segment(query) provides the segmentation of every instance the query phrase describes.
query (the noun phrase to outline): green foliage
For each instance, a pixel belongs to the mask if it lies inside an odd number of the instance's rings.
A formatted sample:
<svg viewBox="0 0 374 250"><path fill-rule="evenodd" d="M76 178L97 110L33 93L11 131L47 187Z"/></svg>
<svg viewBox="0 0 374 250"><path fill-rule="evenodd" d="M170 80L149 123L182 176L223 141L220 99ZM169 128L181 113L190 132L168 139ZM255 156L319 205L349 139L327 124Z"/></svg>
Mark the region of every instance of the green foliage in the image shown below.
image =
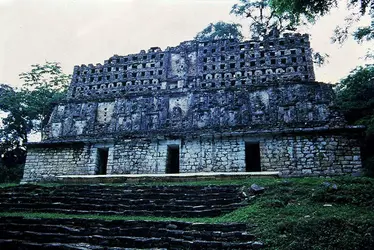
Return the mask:
<svg viewBox="0 0 374 250"><path fill-rule="evenodd" d="M374 36L374 32L372 28L369 26L365 27L361 27L356 30L353 34L355 40L361 43L364 41L368 41L373 40Z"/></svg>
<svg viewBox="0 0 374 250"><path fill-rule="evenodd" d="M32 131L37 131L42 132L44 126L47 122L52 111L54 104L60 101L64 96L70 80L70 76L63 73L58 63L47 62L43 65L31 65L31 71L20 74L20 77L25 83L21 89L14 89L7 85L0 85L0 110L6 112L6 117L2 119L2 127L0 127L0 158L1 162L0 171L0 181L18 181L22 176L22 167L24 163L26 150L24 146L27 141L27 135Z"/></svg>
<svg viewBox="0 0 374 250"><path fill-rule="evenodd" d="M9 91L13 91L13 88L6 84L0 84L0 96L1 96Z"/></svg>
<svg viewBox="0 0 374 250"><path fill-rule="evenodd" d="M374 187L374 179L368 178L339 177L330 179L312 178L281 180L275 180L267 185L264 193L251 201L250 205L218 218L216 222L226 222L230 221L241 222L245 221L251 224L255 224L254 233L262 241L266 244L266 249L369 249L374 247L374 237L372 233L374 214L372 207ZM331 192L322 183L328 181L337 185L337 192L346 202L329 200L330 206L325 206L327 201L323 199L316 199L321 192ZM366 190L361 196L362 189Z"/></svg>
<svg viewBox="0 0 374 250"><path fill-rule="evenodd" d="M334 8L338 6L338 0L270 0L270 5L277 13L282 14L286 13L295 16L296 20L303 16L308 17L308 20L313 21L317 18L323 16L327 14ZM370 8L370 4L371 0L347 0L348 4L347 7L351 9L357 7L361 15L367 14L367 9Z"/></svg>
<svg viewBox="0 0 374 250"><path fill-rule="evenodd" d="M294 20L299 21L303 15L310 21L314 23L316 17L325 15L325 14L329 13L330 9L337 6L337 0L270 0L270 5L278 14L282 14L286 13L294 16Z"/></svg>
<svg viewBox="0 0 374 250"><path fill-rule="evenodd" d="M26 96L28 111L33 119L40 121L40 125L36 127L34 125L33 129L41 131L43 127L48 121L54 105L63 99L65 95L70 82L71 76L62 72L62 69L58 62L47 62L43 65L38 64L30 66L32 67L31 71L22 73L20 75L20 79L24 80L25 83L21 93Z"/></svg>
<svg viewBox="0 0 374 250"><path fill-rule="evenodd" d="M345 204L350 204L358 206L367 207L374 207L374 192L373 194L374 186L374 182L369 179L362 179L358 178L357 180L347 180L343 179L338 179L333 183L337 185L337 188L326 187L322 185L321 187L317 188L312 197L313 201L324 203Z"/></svg>
<svg viewBox="0 0 374 250"><path fill-rule="evenodd" d="M11 144L18 145L23 142L27 142L27 135L31 130L33 126L32 123L32 119L34 118L27 108L29 104L32 100L24 91L7 91L0 96L0 109L7 112L7 116L2 120L3 126L0 130L0 139L3 144L7 141L7 143L12 142Z"/></svg>
<svg viewBox="0 0 374 250"><path fill-rule="evenodd" d="M227 23L220 21L216 23L215 24L211 23L204 29L195 36L194 39L200 41L212 40L223 39L235 39L242 40L243 36L240 30L242 26L240 24L232 23Z"/></svg>
<svg viewBox="0 0 374 250"><path fill-rule="evenodd" d="M19 90L6 90L0 97L0 109L8 113L7 117L3 119L3 127L0 131L0 135L3 140L20 141L21 144L27 142L27 135L32 130L41 132L44 125L47 123L55 103L60 101L64 96L70 80L70 76L63 73L59 64L52 62L47 62L43 65L32 65L31 71L20 74L20 78L25 82L24 86Z"/></svg>
<svg viewBox="0 0 374 250"><path fill-rule="evenodd" d="M344 218L329 217L327 218L302 219L297 221L290 221L279 223L276 227L277 233L283 235L285 241L279 242L278 249L289 249L291 250L306 249L372 249L374 245L374 239L372 236L374 232L374 222L370 220L361 221L347 220Z"/></svg>
<svg viewBox="0 0 374 250"><path fill-rule="evenodd" d="M0 188L14 187L20 185L17 183L0 183Z"/></svg>
<svg viewBox="0 0 374 250"><path fill-rule="evenodd" d="M26 157L26 151L24 147L18 145L19 141L6 140L2 139L0 143L0 183L18 182L21 180L23 173L23 168Z"/></svg>
<svg viewBox="0 0 374 250"><path fill-rule="evenodd" d="M313 52L312 55L313 61L316 65L320 67L324 65L329 62L328 61L329 55L327 53Z"/></svg>
<svg viewBox="0 0 374 250"><path fill-rule="evenodd" d="M329 13L331 9L338 7L338 0L270 0L270 6L278 15L286 14L291 16L294 21L293 25L297 26L301 24L300 21L304 18L313 23L317 19ZM361 17L365 15L370 7L372 0L348 0L347 8L350 10L350 14L346 17L343 25L337 27L334 32L332 39L332 41L341 44L345 42L351 32L352 25L359 21ZM373 27L361 27L353 33L353 37L360 42L364 40L370 40L374 38L373 31Z"/></svg>
<svg viewBox="0 0 374 250"><path fill-rule="evenodd" d="M281 32L288 31L295 31L296 27L294 26L295 20L293 20L294 16L286 14L279 14L273 10L270 9L270 0L239 0L239 3L232 6L231 14L249 19L249 28L251 37L263 37L268 35L275 31Z"/></svg>
<svg viewBox="0 0 374 250"><path fill-rule="evenodd" d="M18 182L22 179L24 166L23 164L14 164L10 166L8 166L0 162L0 183L20 183Z"/></svg>
<svg viewBox="0 0 374 250"><path fill-rule="evenodd" d="M262 38L266 36L272 35L276 35L276 33L288 32L292 32L296 31L297 26L306 24L305 18L302 18L296 15L284 12L282 13L276 10L271 8L272 0L239 0L238 4L233 5L230 14L242 17L247 18L249 22L249 26L250 36L253 38ZM318 66L322 66L329 61L328 60L329 55L324 53L317 52L313 52L313 59L314 63Z"/></svg>
<svg viewBox="0 0 374 250"><path fill-rule="evenodd" d="M341 109L344 113L349 122L356 124L367 125L367 134L369 135L374 134L374 65L369 65L365 67L361 66L352 71L347 77L337 84L336 89L337 104Z"/></svg>
<svg viewBox="0 0 374 250"><path fill-rule="evenodd" d="M66 90L69 85L69 83L71 76L64 74L61 67L59 63L55 62L47 62L43 65L37 64L31 66L31 71L22 73L18 76L25 82L24 87L30 87L36 89L49 89L54 90L57 92L62 92Z"/></svg>
<svg viewBox="0 0 374 250"><path fill-rule="evenodd" d="M374 152L372 149L374 146L374 65L368 65L364 67L359 67L354 70L336 86L336 101L337 105L342 111L350 124L362 125L366 126L364 142L362 148L362 152L363 164L369 175L374 175Z"/></svg>

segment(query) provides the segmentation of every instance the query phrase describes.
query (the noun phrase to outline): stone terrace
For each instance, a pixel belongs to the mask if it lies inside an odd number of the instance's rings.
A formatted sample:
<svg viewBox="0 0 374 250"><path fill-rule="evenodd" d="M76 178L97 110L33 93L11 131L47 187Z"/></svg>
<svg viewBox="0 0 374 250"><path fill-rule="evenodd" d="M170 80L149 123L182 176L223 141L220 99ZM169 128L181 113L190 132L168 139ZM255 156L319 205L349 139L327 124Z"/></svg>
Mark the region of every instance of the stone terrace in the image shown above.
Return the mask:
<svg viewBox="0 0 374 250"><path fill-rule="evenodd" d="M24 186L6 188L0 189L0 212L43 212L73 214L91 214L110 215L133 216L152 216L175 217L215 217L232 211L247 204L245 198L239 186L114 186L92 185L72 185L52 187L45 187L33 185L22 185Z"/></svg>
<svg viewBox="0 0 374 250"><path fill-rule="evenodd" d="M27 219L20 217L0 217L0 247L4 249L104 249L147 249L151 248L164 249L258 249L262 247L262 243L254 241L255 236L247 231L247 225L238 223L220 224L192 223L171 221L165 222L137 221L112 221L81 219Z"/></svg>
<svg viewBox="0 0 374 250"><path fill-rule="evenodd" d="M0 217L0 249L7 249L138 249L257 249L262 248L263 244L257 241L249 231L252 226L241 223L218 224L181 222L173 220L160 222L139 220L135 221L118 220L110 221L99 219L78 219L73 217L69 219L47 219L16 217ZM198 217L215 217L234 210L247 204L246 198L247 192L238 186L129 186L81 185L72 185L49 187L33 185L21 185L23 186L0 188L0 212L20 212L24 213L37 212L57 213L68 214L139 216Z"/></svg>

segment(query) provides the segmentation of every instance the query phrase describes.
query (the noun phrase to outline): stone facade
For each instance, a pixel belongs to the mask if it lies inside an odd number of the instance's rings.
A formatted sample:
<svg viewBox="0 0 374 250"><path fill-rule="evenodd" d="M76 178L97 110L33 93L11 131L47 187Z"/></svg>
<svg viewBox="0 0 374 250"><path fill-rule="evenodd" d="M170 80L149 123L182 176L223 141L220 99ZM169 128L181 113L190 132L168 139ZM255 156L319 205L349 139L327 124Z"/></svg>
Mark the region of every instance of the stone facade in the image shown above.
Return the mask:
<svg viewBox="0 0 374 250"><path fill-rule="evenodd" d="M162 51L158 48L151 48L148 52L142 51L138 54L125 56L114 56L101 65L76 66L66 100L56 106L45 131L43 142L29 145L24 181L32 181L63 174L99 174L104 160L105 174L119 174L162 173L169 172L170 165L178 165L174 172L207 172L280 171L284 176L329 175L358 172L361 168L360 151L357 138L362 128L347 126L343 118L334 108L332 86L315 81L308 35L288 34L281 37L272 37L259 41L240 42L233 40L221 40L204 42L190 41Z"/></svg>

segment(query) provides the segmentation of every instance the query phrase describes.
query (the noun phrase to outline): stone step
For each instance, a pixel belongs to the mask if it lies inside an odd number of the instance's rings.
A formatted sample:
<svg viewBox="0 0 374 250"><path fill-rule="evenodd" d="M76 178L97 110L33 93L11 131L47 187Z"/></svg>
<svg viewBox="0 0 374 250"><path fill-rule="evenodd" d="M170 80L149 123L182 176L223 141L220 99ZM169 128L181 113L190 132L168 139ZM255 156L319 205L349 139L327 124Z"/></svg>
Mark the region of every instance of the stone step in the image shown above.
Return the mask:
<svg viewBox="0 0 374 250"><path fill-rule="evenodd" d="M242 240L249 241L253 240L255 238L253 234L245 233L240 231L236 231L225 233L218 231L213 232L197 231L172 230L168 229L159 229L157 235L164 237L179 238L190 241L194 240L215 241L219 241L223 238L229 242L233 242Z"/></svg>
<svg viewBox="0 0 374 250"><path fill-rule="evenodd" d="M255 237L247 231L247 225L240 223L218 224L194 223L171 221L156 222L148 221L108 221L92 219L27 219L20 217L0 217L0 249L39 249L68 249L101 249L106 247L113 249L150 249L154 248L161 249L257 249L262 247L262 243L254 241Z"/></svg>
<svg viewBox="0 0 374 250"><path fill-rule="evenodd" d="M106 191L92 190L73 191L65 190L52 190L54 189L46 190L40 190L28 192L29 191L19 190L5 191L0 189L0 195L6 197L10 197L19 194L34 195L38 195L53 194L62 196L63 195L71 195L78 196L84 194L91 195L95 197L102 195L117 197L125 196L126 197L138 195L151 196L156 195L163 196L167 197L180 195L186 197L204 197L209 196L226 197L230 197L230 195L238 193L238 190L235 190L235 192L224 192L226 191L218 192L206 192L203 190L179 191L169 190L163 192L159 191L151 192L153 191L129 191L125 190L121 192L111 192L110 190Z"/></svg>
<svg viewBox="0 0 374 250"><path fill-rule="evenodd" d="M161 200L156 197L153 199L113 199L99 198L73 197L68 198L51 196L49 197L25 197L21 196L19 197L12 197L4 199L0 199L1 203L23 203L21 204L40 202L56 203L81 204L101 204L105 203L109 206L112 204L121 206L152 204L162 206L172 205L187 206L199 206L203 204L208 204L212 206L219 205L227 205L231 204L242 203L244 199L237 197L228 198L222 199L214 199L184 200L179 198L177 199Z"/></svg>
<svg viewBox="0 0 374 250"><path fill-rule="evenodd" d="M74 191L78 192L83 191L94 191L96 190L100 192L110 191L112 193L118 192L120 193L125 191L130 192L142 191L155 192L160 192L164 190L169 191L177 192L198 191L202 190L206 192L235 192L237 188L240 188L240 186L234 185L222 185L216 186L212 185L204 186L191 186L181 185L175 186L171 185L163 186L145 186L133 185L119 186L97 185L59 185L50 187L46 186L42 186L29 184L26 184L13 187L4 187L0 189L4 191L9 191L11 192L15 190L25 192L50 190L52 189L55 191Z"/></svg>
<svg viewBox="0 0 374 250"><path fill-rule="evenodd" d="M80 236L58 233L46 233L30 231L6 231L1 233L3 234L0 238L10 239L31 241L37 243L48 243L52 242L57 243L77 243L86 242L90 244L103 246L108 247L122 246L131 247L143 247L147 248L154 247L161 247L166 245L161 238L149 237L127 236L123 236L119 235L115 236L99 235L78 235Z"/></svg>
<svg viewBox="0 0 374 250"><path fill-rule="evenodd" d="M98 249L102 250L104 248L101 246L88 244L86 243L69 244L59 243L35 243L26 241L18 240L1 240L0 238L0 247L3 249L21 249L34 250L47 249L80 250L94 250ZM127 248L119 247L112 247L109 249L114 250L136 250L140 248L131 248L125 247ZM165 248L141 248L144 250L168 250Z"/></svg>
<svg viewBox="0 0 374 250"><path fill-rule="evenodd" d="M85 192L59 192L52 190L41 192L34 192L30 193L20 192L12 192L5 193L0 191L0 199L5 199L23 197L30 197L37 198L41 199L47 197L73 198L77 197L81 197L99 199L149 199L153 199L156 197L161 200L161 199L170 200L168 199L193 200L203 200L210 199L208 200L221 199L231 199L235 197L241 198L241 194L238 190L234 193L205 193L199 194L170 192L168 193L149 193L145 192L141 193L136 193L124 192L120 194L106 193L93 192L89 191Z"/></svg>
<svg viewBox="0 0 374 250"><path fill-rule="evenodd" d="M108 211L96 210L76 210L70 209L48 208L33 209L17 208L11 208L4 210L0 210L0 211L5 212L36 212L51 213L74 214L79 214L88 215L93 214L106 215L129 216L156 216L163 217L194 218L211 217L215 217L231 212L237 208L227 209L214 209L196 210L192 211L188 210L170 211L166 210L156 210L152 211L146 210L132 210L114 211L106 210Z"/></svg>
<svg viewBox="0 0 374 250"><path fill-rule="evenodd" d="M21 194L25 197L29 196L30 197L46 197L50 196L61 197L78 197L97 198L101 198L105 197L114 199L118 198L127 199L137 199L135 198L150 199L155 198L156 195L160 199L169 199L178 198L187 200L196 199L204 199L208 198L213 199L228 199L235 195L239 194L239 192L227 194L223 193L222 194L218 193L214 193L210 194L209 193L201 194L197 194L191 195L193 194L175 193L126 193L120 194L102 193L80 192L82 193L62 192L46 192L44 193L36 193L28 194L26 193L0 194L0 198L7 198L16 197Z"/></svg>
<svg viewBox="0 0 374 250"><path fill-rule="evenodd" d="M0 189L0 211L7 212L17 211L62 213L75 214L89 214L139 216L189 217L212 217L221 215L232 211L247 204L239 186L197 186L193 187L189 186L123 186L124 190L117 186L89 185L74 185L49 187L32 185L25 185L23 186L11 187Z"/></svg>
<svg viewBox="0 0 374 250"><path fill-rule="evenodd" d="M247 230L247 225L243 223L212 223L196 223L177 221L158 221L158 222L142 220L115 220L107 221L109 220L86 219L81 220L73 218L68 219L62 218L64 219L32 218L26 218L18 216L0 217L0 222L5 225L15 223L22 225L28 225L33 224L40 225L44 224L49 225L59 225L70 226L74 228L85 228L85 230L95 227L123 228L134 227L139 227L152 228L156 223L158 227L187 230L208 231L217 231L226 232L239 231L243 231Z"/></svg>
<svg viewBox="0 0 374 250"><path fill-rule="evenodd" d="M14 216L12 217L0 217L0 226L2 229L6 229L7 225L24 227L25 226L36 227L40 225L60 228L63 230L70 228L69 233L75 232L78 233L83 229L87 232L92 232L92 227L99 228L108 228L112 229L115 228L119 229L130 228L146 228L150 229L161 228L166 228L175 230L194 231L219 231L225 233L236 231L247 231L248 225L241 223L197 223L177 221L158 221L136 220L111 220L113 221L94 219L78 219L74 218L66 219L30 218L26 218L19 216Z"/></svg>
<svg viewBox="0 0 374 250"><path fill-rule="evenodd" d="M254 239L254 235L246 232L240 231L223 232L219 231L207 231L182 229L171 229L163 228L160 224L160 228L147 230L143 227L139 226L120 228L119 227L109 229L98 225L94 230L84 230L86 229L65 225L35 224L0 223L0 230L11 232L19 232L23 230L27 227L27 231L32 231L42 233L62 234L65 235L76 236L89 234L114 236L118 235L122 235L144 237L166 237L179 238L187 240L203 240L207 241L209 240L218 241L224 238L230 242L243 240L250 241Z"/></svg>
<svg viewBox="0 0 374 250"><path fill-rule="evenodd" d="M236 209L243 206L243 203L218 204L210 205L212 204L202 205L188 205L181 202L177 204L173 204L173 201L169 204L159 204L145 201L143 204L113 204L94 202L96 203L76 203L69 201L65 201L65 203L58 202L52 203L43 201L34 201L34 203L16 202L5 201L0 204L0 210L8 210L13 208L36 209L50 208L63 209L80 210L115 211L138 210L167 210L174 211L187 210L191 210L220 209L224 210L229 209Z"/></svg>
<svg viewBox="0 0 374 250"><path fill-rule="evenodd" d="M269 178L277 178L280 176L280 172L274 171L265 171L261 172L229 172L191 173L165 174L138 174L104 175L83 175L57 176L55 180L56 183L69 184L74 184L72 185L81 184L95 184L106 183L111 184L115 183L126 184L158 182L176 182L180 183L192 181L223 180L241 180L251 178L253 177L258 178L264 177Z"/></svg>

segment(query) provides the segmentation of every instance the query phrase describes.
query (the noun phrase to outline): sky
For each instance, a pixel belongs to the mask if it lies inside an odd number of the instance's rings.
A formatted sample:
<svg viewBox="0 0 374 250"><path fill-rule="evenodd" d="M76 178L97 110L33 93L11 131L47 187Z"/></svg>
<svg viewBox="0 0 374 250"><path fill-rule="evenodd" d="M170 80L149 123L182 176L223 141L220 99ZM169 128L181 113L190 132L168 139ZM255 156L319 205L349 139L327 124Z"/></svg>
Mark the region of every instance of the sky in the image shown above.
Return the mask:
<svg viewBox="0 0 374 250"><path fill-rule="evenodd" d="M247 20L234 17L229 14L231 7L238 0L0 0L0 83L5 83L19 87L22 83L18 76L22 72L30 70L30 65L50 61L60 62L65 73L72 73L74 65L102 63L114 54L123 55L134 53L156 46L164 49L168 46L175 46L186 40L190 40L200 31L210 23L219 21L236 22L242 23L245 29ZM366 48L353 41L349 41L342 47L330 43L330 38L336 25L341 23L346 14L345 9L341 8L332 12L328 17L323 18L307 29L311 36L312 47L317 51L330 54L329 64L321 68L315 68L316 74L316 80L334 83L346 75L356 66L366 62L359 57L364 56Z"/></svg>

